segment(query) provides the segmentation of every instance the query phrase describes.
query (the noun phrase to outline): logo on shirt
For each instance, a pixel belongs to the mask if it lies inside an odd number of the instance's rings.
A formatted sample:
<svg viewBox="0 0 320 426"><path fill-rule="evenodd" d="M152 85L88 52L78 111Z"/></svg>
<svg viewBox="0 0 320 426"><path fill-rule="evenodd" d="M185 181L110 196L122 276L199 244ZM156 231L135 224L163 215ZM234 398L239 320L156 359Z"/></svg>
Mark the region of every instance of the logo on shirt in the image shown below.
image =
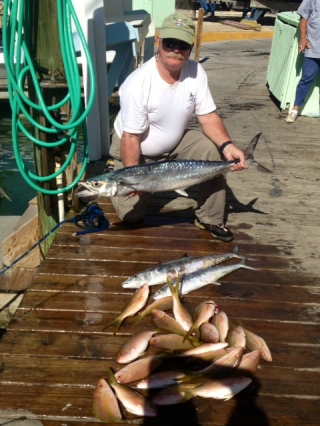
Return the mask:
<svg viewBox="0 0 320 426"><path fill-rule="evenodd" d="M189 102L188 100L189 105L188 105L187 109L194 109L196 102L196 96L190 92Z"/></svg>

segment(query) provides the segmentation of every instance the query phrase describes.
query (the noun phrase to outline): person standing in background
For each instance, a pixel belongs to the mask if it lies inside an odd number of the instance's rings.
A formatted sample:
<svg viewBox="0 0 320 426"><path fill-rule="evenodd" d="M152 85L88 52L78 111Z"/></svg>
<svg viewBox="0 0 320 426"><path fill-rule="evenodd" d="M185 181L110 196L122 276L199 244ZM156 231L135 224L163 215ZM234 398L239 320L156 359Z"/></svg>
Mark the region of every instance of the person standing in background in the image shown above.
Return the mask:
<svg viewBox="0 0 320 426"><path fill-rule="evenodd" d="M297 86L295 100L293 109L288 115L285 120L288 123L294 123L298 116L299 109L304 103L306 96L316 77L320 68L320 0L303 0L297 11L300 16L300 24L299 22L300 35L298 47L298 52L300 53L304 52L304 58L301 78Z"/></svg>

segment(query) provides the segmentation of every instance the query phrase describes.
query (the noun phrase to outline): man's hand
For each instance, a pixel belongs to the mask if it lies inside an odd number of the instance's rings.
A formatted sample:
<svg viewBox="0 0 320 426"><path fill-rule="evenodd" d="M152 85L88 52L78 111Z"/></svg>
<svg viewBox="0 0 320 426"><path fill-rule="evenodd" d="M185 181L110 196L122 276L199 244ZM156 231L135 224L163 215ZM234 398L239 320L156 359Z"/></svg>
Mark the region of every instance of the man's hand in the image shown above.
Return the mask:
<svg viewBox="0 0 320 426"><path fill-rule="evenodd" d="M309 41L305 37L301 37L299 42L298 51L300 53L304 51L306 49L310 49L311 46Z"/></svg>
<svg viewBox="0 0 320 426"><path fill-rule="evenodd" d="M225 147L223 151L223 155L227 161L239 160L239 163L235 165L231 168L231 171L238 171L249 168L248 167L245 160L244 152L233 144L230 144Z"/></svg>

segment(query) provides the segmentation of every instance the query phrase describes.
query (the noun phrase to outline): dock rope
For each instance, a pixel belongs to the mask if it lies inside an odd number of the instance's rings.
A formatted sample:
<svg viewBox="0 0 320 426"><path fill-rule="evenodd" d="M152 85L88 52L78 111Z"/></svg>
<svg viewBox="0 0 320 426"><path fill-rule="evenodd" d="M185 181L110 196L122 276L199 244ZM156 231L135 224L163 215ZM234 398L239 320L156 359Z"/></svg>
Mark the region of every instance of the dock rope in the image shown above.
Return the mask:
<svg viewBox="0 0 320 426"><path fill-rule="evenodd" d="M86 136L86 125L85 121L92 107L96 91L94 69L87 44L71 0L57 0L58 30L66 82L69 91L63 100L53 105L46 106L36 71L40 69L31 57L28 46L28 22L30 23L30 9L28 1L25 5L25 0L4 0L3 23L3 49L8 82L8 90L12 113L12 128L13 148L18 168L25 181L35 190L47 195L57 195L68 191L75 187L84 175L88 160L88 146ZM19 130L34 144L40 147L51 149L58 147L70 141L70 149L66 159L59 169L47 176L41 176L29 170L20 155L18 136ZM84 156L81 169L72 183L66 187L53 190L43 188L42 185L62 174L71 162L77 149L78 127L82 125L84 144ZM81 81L76 54L73 43L71 24L71 17L79 35L88 66L88 75L90 83L90 92L86 109L83 111ZM21 113L39 131L51 135L55 142L44 142L33 136L26 128L20 119ZM54 112L69 103L73 115L67 123L62 123L54 118ZM24 93L24 83L28 74L30 76L38 100L38 104L31 101ZM29 110L42 112L49 125L47 128L34 120ZM50 73L49 70L41 69L42 72ZM50 77L54 78L53 72Z"/></svg>
<svg viewBox="0 0 320 426"><path fill-rule="evenodd" d="M64 220L55 225L52 229L22 255L9 265L0 270L0 276L4 274L26 256L34 249L38 246L61 226L66 223L73 223L84 230L71 234L74 236L79 236L91 233L97 232L101 232L108 229L110 225L109 222L104 215L101 209L97 203L90 203L87 207L83 212L73 218ZM82 225L79 223L82 222Z"/></svg>

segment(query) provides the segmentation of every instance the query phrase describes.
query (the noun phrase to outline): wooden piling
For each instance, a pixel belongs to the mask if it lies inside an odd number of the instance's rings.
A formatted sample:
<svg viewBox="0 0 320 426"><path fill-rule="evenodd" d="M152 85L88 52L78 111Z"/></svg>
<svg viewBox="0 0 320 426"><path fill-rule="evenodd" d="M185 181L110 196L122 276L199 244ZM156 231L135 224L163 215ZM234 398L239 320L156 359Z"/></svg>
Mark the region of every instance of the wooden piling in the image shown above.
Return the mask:
<svg viewBox="0 0 320 426"><path fill-rule="evenodd" d="M194 60L198 62L200 57L201 44L201 40L203 28L203 23L204 9L199 7L198 22L196 33L195 49Z"/></svg>
<svg viewBox="0 0 320 426"><path fill-rule="evenodd" d="M65 97L68 91L68 87L65 78L64 65L62 59L61 51L58 34L58 22L57 3L50 0L30 0L26 5L26 15L30 16L30 23L28 26L28 32L27 41L29 49L34 60L34 64L38 73L43 97L46 105L49 106L59 102ZM65 158L69 151L69 143L67 143L60 147L44 148L35 145L35 161L37 173L41 176L46 176L54 173L56 162L63 164ZM45 195L38 191L39 225L41 237L45 235L59 222L58 211L58 199L56 195ZM34 128L33 131L35 137L40 140L46 142L55 142L56 139L49 134ZM50 124L41 111L32 110L32 117L40 124L46 127L50 127ZM41 251L44 258L48 251L54 238L54 233L44 241L41 245ZM39 103L31 78L28 81L28 92L30 100L35 103ZM54 190L57 188L55 179L42 185L44 189ZM55 120L59 121L61 111L57 110L53 114ZM68 104L65 108L69 109Z"/></svg>

